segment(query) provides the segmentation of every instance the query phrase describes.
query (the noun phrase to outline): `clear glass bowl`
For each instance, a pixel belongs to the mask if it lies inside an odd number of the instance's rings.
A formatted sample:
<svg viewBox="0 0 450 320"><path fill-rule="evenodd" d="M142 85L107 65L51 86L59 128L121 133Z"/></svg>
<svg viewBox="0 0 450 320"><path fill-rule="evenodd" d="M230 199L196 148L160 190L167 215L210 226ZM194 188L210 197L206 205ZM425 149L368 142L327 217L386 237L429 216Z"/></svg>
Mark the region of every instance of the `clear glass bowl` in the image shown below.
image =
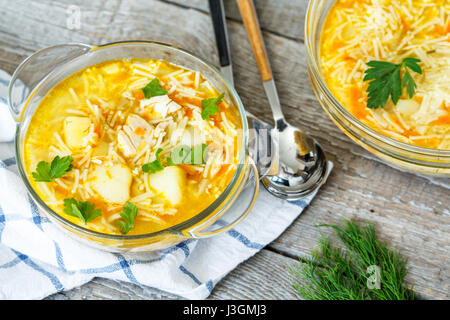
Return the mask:
<svg viewBox="0 0 450 320"><path fill-rule="evenodd" d="M310 0L308 7L305 22L305 37L306 55L308 70L314 91L321 105L330 117L341 130L356 142L386 162L400 169L415 173L443 177L450 177L450 150L440 150L415 146L396 140L376 131L360 121L356 118L342 105L337 100L332 94L326 84L320 65L320 41L322 28L329 11L335 2L335 0Z"/></svg>
<svg viewBox="0 0 450 320"><path fill-rule="evenodd" d="M33 199L37 204L41 213L47 216L66 233L87 244L105 250L115 252L136 252L160 250L176 244L188 238L202 238L212 236L227 231L245 218L252 208L258 192L259 182L258 171L249 154L248 145L249 133L246 115L242 102L234 89L213 66L184 50L166 44L146 41L125 41L94 47L83 44L74 44L60 45L40 50L22 62L13 75L9 88L9 106L12 114L18 123L15 141L16 159L21 177ZM227 188L208 208L182 223L160 231L141 235L113 235L96 232L75 224L55 212L40 198L31 185L24 167L24 141L30 121L41 100L55 85L72 74L87 67L104 61L122 58L161 59L201 73L221 92L225 92L227 99L239 109L242 132L238 142L239 162L236 172Z"/></svg>

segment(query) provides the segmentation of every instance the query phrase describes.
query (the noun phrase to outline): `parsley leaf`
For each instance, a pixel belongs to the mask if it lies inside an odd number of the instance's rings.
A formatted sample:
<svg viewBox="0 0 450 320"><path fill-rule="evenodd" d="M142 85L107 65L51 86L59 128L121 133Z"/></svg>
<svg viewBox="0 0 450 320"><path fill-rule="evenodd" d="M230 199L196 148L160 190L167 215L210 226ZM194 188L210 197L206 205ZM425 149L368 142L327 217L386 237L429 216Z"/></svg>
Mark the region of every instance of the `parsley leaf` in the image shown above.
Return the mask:
<svg viewBox="0 0 450 320"><path fill-rule="evenodd" d="M96 209L94 204L87 201L85 202L78 202L73 198L68 199L64 199L64 212L67 214L78 218L86 224L92 220L102 215L101 209Z"/></svg>
<svg viewBox="0 0 450 320"><path fill-rule="evenodd" d="M198 165L206 163L205 158L207 146L206 144L200 144L202 145L197 145L191 148L189 146L185 145L180 146L174 149L171 154L171 157L167 159L167 165L190 164Z"/></svg>
<svg viewBox="0 0 450 320"><path fill-rule="evenodd" d="M413 71L417 73L422 74L422 70L420 66L417 64L421 62L421 60L420 59L414 58L408 57L410 58L405 58L403 61L404 65L411 69Z"/></svg>
<svg viewBox="0 0 450 320"><path fill-rule="evenodd" d="M422 74L422 70L418 63L422 60L414 58L406 58L399 64L395 64L390 62L378 61L371 61L367 63L368 68L365 72L364 81L370 81L367 91L368 93L368 100L367 107L374 109L385 106L390 96L395 106L402 94L402 88L405 87L410 98L414 96L417 86L408 69L420 74ZM405 67L405 72L403 78L401 76L401 71L402 67Z"/></svg>
<svg viewBox="0 0 450 320"><path fill-rule="evenodd" d="M405 73L404 78L403 76L402 86L406 86L409 97L411 98L414 96L415 90L417 87L417 86L408 70Z"/></svg>
<svg viewBox="0 0 450 320"><path fill-rule="evenodd" d="M155 96L159 96L167 94L168 91L163 88L159 82L158 78L154 78L151 82L146 85L142 90L143 93L145 98L148 99Z"/></svg>
<svg viewBox="0 0 450 320"><path fill-rule="evenodd" d="M36 182L50 182L54 179L62 177L64 174L72 169L72 164L71 164L74 159L72 157L68 156L61 158L57 155L50 164L48 162L42 161L38 163L36 168L36 172L32 172L32 176Z"/></svg>
<svg viewBox="0 0 450 320"><path fill-rule="evenodd" d="M164 149L160 148L156 151L155 157L156 155L156 160L152 161L154 162L147 163L142 166L142 170L145 172L149 172L150 171L153 173L163 170L164 168L159 157L159 152L160 154L163 150Z"/></svg>
<svg viewBox="0 0 450 320"><path fill-rule="evenodd" d="M201 113L202 119L207 120L211 115L215 115L219 110L218 106L217 106L221 101L224 96L224 92L218 97L214 98L204 99L202 101L202 111Z"/></svg>
<svg viewBox="0 0 450 320"><path fill-rule="evenodd" d="M118 223L119 228L121 233L123 234L127 234L133 227L134 229L134 222L136 218L138 210L137 206L130 202L126 202L126 203L121 212L120 215L124 220L119 220Z"/></svg>

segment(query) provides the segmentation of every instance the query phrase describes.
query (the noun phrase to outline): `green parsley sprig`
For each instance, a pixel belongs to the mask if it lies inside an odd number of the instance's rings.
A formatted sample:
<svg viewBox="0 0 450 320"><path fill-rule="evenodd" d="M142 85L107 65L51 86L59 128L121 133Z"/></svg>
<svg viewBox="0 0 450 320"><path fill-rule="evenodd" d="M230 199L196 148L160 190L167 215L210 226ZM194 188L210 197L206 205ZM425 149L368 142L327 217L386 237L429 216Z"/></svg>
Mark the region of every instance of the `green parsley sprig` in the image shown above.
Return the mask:
<svg viewBox="0 0 450 320"><path fill-rule="evenodd" d="M368 93L368 100L367 107L373 109L385 106L390 96L395 106L402 94L402 88L405 87L410 98L414 96L417 86L408 69L422 75L422 70L418 63L422 60L411 58L406 58L399 64L395 64L390 62L380 61L371 61L367 63L368 68L365 73L364 81L370 81L367 91ZM403 66L405 70L402 80L401 72Z"/></svg>
<svg viewBox="0 0 450 320"><path fill-rule="evenodd" d="M36 168L36 172L32 172L33 177L36 182L50 182L57 178L59 178L66 174L66 173L72 169L72 163L74 159L72 157L68 156L61 158L57 155L50 164L48 162L42 161L38 163Z"/></svg>
<svg viewBox="0 0 450 320"><path fill-rule="evenodd" d="M158 148L155 155L156 158L153 162L147 163L142 166L142 170L145 172L149 172L150 171L153 173L160 171L164 169L164 167L159 156L159 155L163 150L162 148Z"/></svg>
<svg viewBox="0 0 450 320"><path fill-rule="evenodd" d="M158 79L159 78L154 78L151 82L146 85L142 90L143 93L145 98L148 99L155 96L159 96L167 94L168 91L163 88Z"/></svg>
<svg viewBox="0 0 450 320"><path fill-rule="evenodd" d="M219 111L218 104L220 104L224 96L224 92L219 96L214 98L204 99L203 99L201 103L202 105L202 111L201 113L202 119L207 120L211 115L215 115Z"/></svg>
<svg viewBox="0 0 450 320"><path fill-rule="evenodd" d="M67 214L78 218L86 224L92 220L102 215L101 209L96 209L94 204L87 201L86 202L78 201L73 198L64 200L64 212Z"/></svg>
<svg viewBox="0 0 450 320"><path fill-rule="evenodd" d="M130 230L134 228L134 222L136 218L138 211L138 209L136 205L130 202L126 202L125 206L123 208L120 213L120 216L124 219L118 221L118 225L121 233L123 234L127 234Z"/></svg>

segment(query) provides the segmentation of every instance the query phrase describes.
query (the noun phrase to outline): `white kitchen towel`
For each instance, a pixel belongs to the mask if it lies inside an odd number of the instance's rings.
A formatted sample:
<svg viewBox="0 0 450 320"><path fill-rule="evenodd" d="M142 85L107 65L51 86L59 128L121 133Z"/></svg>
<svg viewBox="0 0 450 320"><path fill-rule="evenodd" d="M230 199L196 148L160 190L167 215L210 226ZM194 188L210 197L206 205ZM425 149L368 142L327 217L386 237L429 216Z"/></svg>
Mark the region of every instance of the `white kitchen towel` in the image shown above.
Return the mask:
<svg viewBox="0 0 450 320"><path fill-rule="evenodd" d="M146 285L190 299L203 299L209 296L215 285L234 268L255 254L279 236L301 213L314 197L315 193L305 199L291 202L281 200L272 196L261 186L259 195L252 211L246 219L234 228L218 236L200 240L187 240L171 248L158 252L139 254L118 254L101 251L82 244L63 233L44 216L40 214L36 205L28 194L25 187L18 174L12 141L8 143L2 142L0 146L0 299L40 299L52 294L80 286L95 277L101 277L131 282L138 285ZM0 73L0 82L4 83L10 80ZM10 120L2 117L0 121L0 127Z"/></svg>

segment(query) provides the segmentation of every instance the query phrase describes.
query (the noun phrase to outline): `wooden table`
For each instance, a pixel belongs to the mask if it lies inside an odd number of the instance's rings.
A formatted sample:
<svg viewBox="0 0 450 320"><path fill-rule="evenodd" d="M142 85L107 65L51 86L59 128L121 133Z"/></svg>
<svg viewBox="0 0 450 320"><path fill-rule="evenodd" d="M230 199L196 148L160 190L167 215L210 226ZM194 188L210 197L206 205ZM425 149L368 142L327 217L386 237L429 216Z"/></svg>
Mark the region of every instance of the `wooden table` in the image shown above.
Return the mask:
<svg viewBox="0 0 450 320"><path fill-rule="evenodd" d="M306 72L303 28L306 0L255 0L284 112L292 124L301 126L321 143L335 167L327 183L306 211L276 240L255 256L239 266L218 284L209 298L214 299L299 299L291 287L292 279L286 267L297 262L297 257L304 257L311 253L319 236L319 230L313 226L320 223L338 223L344 218L373 222L377 228L379 237L408 257L410 270L407 279L420 297L432 299L449 299L450 265L449 248L450 180L420 177L391 168L354 143L339 130L322 110L313 93ZM145 0L67 0L63 1L41 0L0 0L0 68L12 72L23 59L38 49L60 43L75 42L98 44L127 39L155 39L176 44L217 65L218 59L206 0L175 0L167 1ZM267 121L271 120L269 107L235 1L225 0L228 20L236 87L247 109ZM132 284L102 279L96 279L79 288L53 295L50 299L165 299L178 297L147 287L139 287ZM67 26L67 7L76 4L81 10L81 29L69 30Z"/></svg>

